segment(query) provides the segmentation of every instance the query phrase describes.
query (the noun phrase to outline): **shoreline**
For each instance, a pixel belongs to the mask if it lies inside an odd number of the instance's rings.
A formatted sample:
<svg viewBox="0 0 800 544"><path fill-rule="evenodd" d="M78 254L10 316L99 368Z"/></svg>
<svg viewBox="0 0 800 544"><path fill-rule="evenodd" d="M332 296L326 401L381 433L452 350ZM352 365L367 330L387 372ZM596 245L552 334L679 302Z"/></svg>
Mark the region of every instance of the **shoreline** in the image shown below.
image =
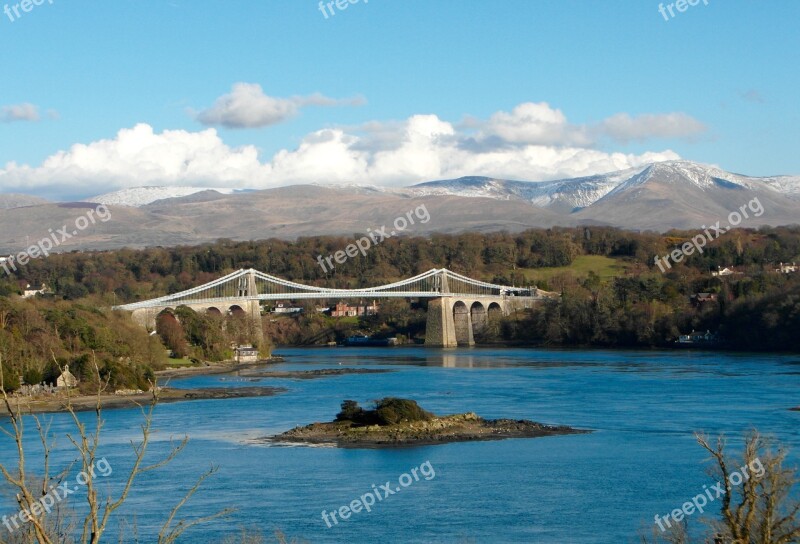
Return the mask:
<svg viewBox="0 0 800 544"><path fill-rule="evenodd" d="M258 371L241 373L240 377L246 379L292 379L299 380L314 379L347 375L379 374L396 372L396 369L368 369L344 367L346 368L327 368L312 370L284 371Z"/></svg>
<svg viewBox="0 0 800 544"><path fill-rule="evenodd" d="M158 404L164 404L200 400L219 400L239 398L249 398L271 396L289 391L285 388L279 387L258 387L224 388L187 389L163 388L158 394ZM24 415L31 414L54 413L67 413L66 403L67 397L54 397L43 399L10 398L11 405ZM150 391L131 395L100 394L100 404L102 410L148 406L152 401L153 395ZM75 412L94 411L97 405L98 395L78 395L69 397L70 403ZM0 405L0 415L7 415L8 411L4 405Z"/></svg>
<svg viewBox="0 0 800 544"><path fill-rule="evenodd" d="M471 346L462 346L449 348L433 347L427 347L423 344L412 343L400 344L388 347L382 346L346 346L342 345L328 346L321 344L303 345L275 345L275 352L284 349L334 349L338 348L361 349L396 349L421 348L434 350L503 349L525 349L549 351L618 351L627 352L631 351L652 352L705 352L741 355L745 354L762 355L768 354L775 355L787 355L796 356L796 352L765 349L761 350L743 350L729 347L719 346L715 347L709 346L676 347L671 344L656 346L607 346L585 345L556 345L507 342L501 343L484 343Z"/></svg>
<svg viewBox="0 0 800 544"><path fill-rule="evenodd" d="M237 363L233 361L213 362L205 362L203 365L172 368L156 371L154 373L157 379L166 378L180 378L198 375L212 375L232 373L257 367L273 363L280 363L285 361L285 358L280 356L273 356L267 359L261 359L255 362Z"/></svg>

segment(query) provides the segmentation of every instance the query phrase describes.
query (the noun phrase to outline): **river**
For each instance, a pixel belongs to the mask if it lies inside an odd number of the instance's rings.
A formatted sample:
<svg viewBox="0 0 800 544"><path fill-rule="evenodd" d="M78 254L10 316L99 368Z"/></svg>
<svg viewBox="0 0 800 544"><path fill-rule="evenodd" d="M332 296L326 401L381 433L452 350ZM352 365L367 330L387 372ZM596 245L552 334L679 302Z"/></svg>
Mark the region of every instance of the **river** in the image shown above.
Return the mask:
<svg viewBox="0 0 800 544"><path fill-rule="evenodd" d="M161 522L197 476L213 464L220 469L182 511L186 518L208 515L230 505L238 509L229 517L192 529L178 542L217 543L244 527L270 534L276 529L309 542L635 543L642 532L653 531L655 514L665 515L715 483L706 473L707 455L695 442L693 432L726 433L735 447L746 429L755 427L793 449L789 458L795 465L800 459L800 413L787 410L800 404L800 356L682 351L634 351L495 349L440 350L413 347L379 348L278 349L287 362L269 366L276 371L347 367L394 369L394 373L357 374L308 380L266 379L254 383L232 375L200 376L171 381L177 387L280 385L289 391L273 397L176 403L158 406L151 452L154 458L168 447L170 438L188 434L191 440L184 452L168 467L143 476L120 514L135 525L141 542L154 542ZM594 430L589 434L392 449L345 449L264 444L259 438L312 422L331 420L345 398L365 403L386 396L414 398L425 408L440 414L474 411L486 418L521 418ZM141 414L135 409L107 411L100 452L114 472L100 481L102 489L118 490L131 459L129 441L136 438ZM335 511L388 482L393 491L367 510L327 524L321 513ZM59 436L57 461L73 457L63 435L72 425L62 413L53 417L53 431ZM9 439L0 441L3 463L14 457ZM426 477L411 479L410 470L424 466ZM12 502L2 496L5 511L15 512ZM30 456L35 456L36 442L29 436ZM696 526L699 515L690 516L690 526Z"/></svg>

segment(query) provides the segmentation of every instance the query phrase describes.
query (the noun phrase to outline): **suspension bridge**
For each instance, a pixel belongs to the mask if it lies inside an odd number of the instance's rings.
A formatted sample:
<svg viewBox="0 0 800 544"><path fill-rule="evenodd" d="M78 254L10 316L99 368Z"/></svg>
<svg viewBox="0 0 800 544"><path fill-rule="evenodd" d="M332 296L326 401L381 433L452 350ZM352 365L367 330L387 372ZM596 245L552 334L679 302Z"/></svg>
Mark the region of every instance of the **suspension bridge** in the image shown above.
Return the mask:
<svg viewBox="0 0 800 544"><path fill-rule="evenodd" d="M203 285L154 299L117 306L113 309L131 311L134 319L143 326L154 330L157 316L163 311L186 306L198 312L245 315L258 320L261 315L261 301L294 300L330 300L350 299L373 300L387 298L429 299L425 346L450 347L474 345L475 334L483 330L491 317L508 314L517 309L531 307L535 302L550 298L557 298L558 294L531 288L498 285L473 279L445 269L434 269L401 281L374 287L351 289L339 289L305 285L269 275L254 269L242 269Z"/></svg>

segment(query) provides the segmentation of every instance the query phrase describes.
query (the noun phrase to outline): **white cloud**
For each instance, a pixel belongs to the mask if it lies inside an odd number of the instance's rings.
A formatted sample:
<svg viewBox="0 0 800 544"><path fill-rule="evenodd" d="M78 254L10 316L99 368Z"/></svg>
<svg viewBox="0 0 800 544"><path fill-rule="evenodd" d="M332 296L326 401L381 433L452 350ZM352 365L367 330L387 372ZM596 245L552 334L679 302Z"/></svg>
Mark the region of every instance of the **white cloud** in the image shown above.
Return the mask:
<svg viewBox="0 0 800 544"><path fill-rule="evenodd" d="M208 126L223 126L229 128L256 128L277 124L297 115L300 109L307 106L325 106L360 105L364 103L364 99L360 97L342 100L330 98L318 93L307 96L298 96L287 98L277 98L266 95L260 85L248 83L236 83L229 94L224 95L217 99L211 107L195 114L196 121Z"/></svg>
<svg viewBox="0 0 800 544"><path fill-rule="evenodd" d="M625 143L632 141L644 141L655 138L693 138L706 131L707 127L703 123L684 113L652 114L646 114L633 117L626 113L620 113L606 119L599 126L599 132L617 141Z"/></svg>
<svg viewBox="0 0 800 544"><path fill-rule="evenodd" d="M0 122L7 123L18 121L40 121L40 116L38 107L30 103L19 103L21 104L8 105L0 107Z"/></svg>
<svg viewBox="0 0 800 544"><path fill-rule="evenodd" d="M652 139L691 139L706 131L705 125L685 113L645 114L633 117L626 113L622 113L611 116L596 124L571 124L561 110L552 108L548 103L521 103L511 113L502 111L495 113L486 122L468 118L465 127L477 129L476 140L489 145L508 144L522 144L556 146L595 147L599 141L607 139L626 144L632 141L641 142Z"/></svg>
<svg viewBox="0 0 800 544"><path fill-rule="evenodd" d="M501 111L492 115L488 121L481 126L480 137L495 136L505 142L517 144L548 145L574 145L583 147L591 145L592 141L588 134L586 127L571 125L561 110L551 108L548 103L524 103L519 105L510 113Z"/></svg>
<svg viewBox="0 0 800 544"><path fill-rule="evenodd" d="M233 187L246 186L265 186L270 167L259 162L257 149L252 146L233 149L224 144L214 128L192 133L182 130L165 131L157 135L149 125L139 124L132 128L120 130L114 139L97 141L89 144L76 144L66 151L61 151L49 157L38 167L10 163L0 170L0 189L43 189L51 192L58 190L83 193L146 185L184 185Z"/></svg>
<svg viewBox="0 0 800 544"><path fill-rule="evenodd" d="M112 139L74 145L49 157L38 167L10 163L0 170L0 190L33 189L43 192L87 196L122 188L149 185L254 188L258 189L299 183L368 184L387 186L407 185L430 180L475 175L535 181L591 175L639 166L648 163L681 158L671 150L635 154L605 151L590 146L600 133L617 138L640 138L656 134L676 134L679 129L655 115L653 124L645 126L646 115L635 118L614 116L601 128L570 125L561 112L544 104L522 104L510 113L498 112L485 121L473 120L455 125L432 114L412 116L403 121L368 123L359 127L321 129L305 136L296 149L283 149L270 158L260 157L254 145L232 148L224 143L214 128L200 131L172 130L157 133L146 123L122 130Z"/></svg>

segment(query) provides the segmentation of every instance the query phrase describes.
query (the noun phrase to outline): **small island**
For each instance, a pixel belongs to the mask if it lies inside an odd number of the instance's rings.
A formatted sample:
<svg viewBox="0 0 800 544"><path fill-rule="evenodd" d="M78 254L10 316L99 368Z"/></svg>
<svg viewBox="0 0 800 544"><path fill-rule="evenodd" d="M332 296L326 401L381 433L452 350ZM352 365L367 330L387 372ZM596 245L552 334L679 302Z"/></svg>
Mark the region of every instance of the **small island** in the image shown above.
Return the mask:
<svg viewBox="0 0 800 544"><path fill-rule="evenodd" d="M452 442L498 440L513 438L530 438L591 432L564 426L551 426L527 420L499 419L491 420L484 419L472 412L445 416L437 416L422 409L414 400L388 397L376 402L374 410L365 410L352 400L345 400L341 406L341 411L331 423L317 423L297 428L266 439L272 442L282 443L331 444L344 448L373 448L444 444Z"/></svg>

